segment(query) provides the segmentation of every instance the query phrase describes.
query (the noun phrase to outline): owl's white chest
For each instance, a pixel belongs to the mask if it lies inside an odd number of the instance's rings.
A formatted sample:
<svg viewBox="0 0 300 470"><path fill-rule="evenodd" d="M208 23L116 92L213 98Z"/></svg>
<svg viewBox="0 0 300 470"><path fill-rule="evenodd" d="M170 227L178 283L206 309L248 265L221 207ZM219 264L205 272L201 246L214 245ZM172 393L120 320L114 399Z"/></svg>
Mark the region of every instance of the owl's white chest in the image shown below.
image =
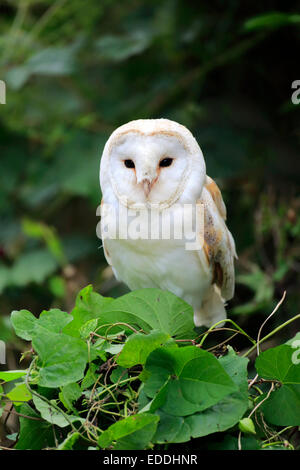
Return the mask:
<svg viewBox="0 0 300 470"><path fill-rule="evenodd" d="M106 233L104 243L106 254L110 259L109 261L118 280L125 282L131 290L154 287L170 291L187 301L196 309L200 307L204 294L211 284L212 274L210 269L207 264L204 253L188 250L186 246L186 239L175 239L174 237L169 239L130 239L110 238L110 234ZM102 225L104 226L109 220L102 217Z"/></svg>

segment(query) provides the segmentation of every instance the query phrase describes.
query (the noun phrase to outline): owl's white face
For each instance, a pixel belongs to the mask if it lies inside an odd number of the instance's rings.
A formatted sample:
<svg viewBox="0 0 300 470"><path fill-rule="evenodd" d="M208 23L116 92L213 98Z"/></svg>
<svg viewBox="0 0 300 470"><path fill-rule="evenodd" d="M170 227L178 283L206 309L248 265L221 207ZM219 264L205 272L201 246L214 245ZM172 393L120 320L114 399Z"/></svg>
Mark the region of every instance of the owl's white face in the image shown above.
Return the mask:
<svg viewBox="0 0 300 470"><path fill-rule="evenodd" d="M178 200L187 187L191 194L186 202L193 202L201 192L205 176L205 166L201 151L196 143L196 150L192 151L190 146L177 130L170 131L170 121L163 119L149 120L134 121L120 128L113 134L108 142L103 155L103 162L100 173L102 192L110 185L119 201L129 207L137 207L141 204L155 204L163 208L169 207ZM188 130L175 123L178 128L184 128L189 138L194 140ZM160 126L157 130L152 131L155 124ZM120 131L132 124L125 132ZM195 148L195 141L192 142Z"/></svg>
<svg viewBox="0 0 300 470"><path fill-rule="evenodd" d="M162 135L147 136L132 132L120 139L112 149L110 168L111 177L115 184L115 189L119 195L127 198L129 205L143 203L167 204L170 199L173 199L180 185L184 178L188 168L188 161L185 148L174 137Z"/></svg>

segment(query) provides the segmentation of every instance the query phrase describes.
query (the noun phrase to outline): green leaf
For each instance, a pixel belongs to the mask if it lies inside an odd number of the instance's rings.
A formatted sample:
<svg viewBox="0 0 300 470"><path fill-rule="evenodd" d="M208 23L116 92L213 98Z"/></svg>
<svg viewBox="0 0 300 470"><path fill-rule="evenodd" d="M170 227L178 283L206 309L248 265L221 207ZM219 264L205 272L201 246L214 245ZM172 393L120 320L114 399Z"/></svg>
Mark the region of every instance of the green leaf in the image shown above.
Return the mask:
<svg viewBox="0 0 300 470"><path fill-rule="evenodd" d="M228 395L215 405L201 412L185 417L174 416L167 414L160 410L156 413L160 414L160 419L154 441L158 443L171 442L185 442L193 438L201 437L213 433L227 430L237 424L244 414L248 407L248 394L247 367L248 359L237 356L230 346L228 354L218 359L224 369L238 387L238 391Z"/></svg>
<svg viewBox="0 0 300 470"><path fill-rule="evenodd" d="M279 28L283 26L300 23L300 14L291 14L282 12L278 12L274 11L276 12L265 13L247 20L244 24L244 29L248 31L256 30L261 29L275 29Z"/></svg>
<svg viewBox="0 0 300 470"><path fill-rule="evenodd" d="M261 408L267 421L272 424L279 426L300 426L300 385L287 384L282 386L281 388L272 392L269 398L262 404Z"/></svg>
<svg viewBox="0 0 300 470"><path fill-rule="evenodd" d="M81 390L85 390L92 386L96 381L98 377L98 374L96 374L96 371L98 367L96 364L92 363L91 363L81 383Z"/></svg>
<svg viewBox="0 0 300 470"><path fill-rule="evenodd" d="M160 418L158 425L157 431L152 441L159 444L168 443L180 443L189 441L191 438L191 431L190 427L186 421L185 417L178 416L174 416L163 412L162 410L158 410L156 413Z"/></svg>
<svg viewBox="0 0 300 470"><path fill-rule="evenodd" d="M88 360L88 354L87 345L81 340L62 333L55 333L39 326L35 331L35 335L32 342L33 347L39 356L40 360L39 379L39 385L51 388L63 386L77 381L83 378L85 367Z"/></svg>
<svg viewBox="0 0 300 470"><path fill-rule="evenodd" d="M21 384L16 384L16 385L8 394L7 392L7 397L13 402L25 402L31 400L32 397L31 394L24 383L19 383Z"/></svg>
<svg viewBox="0 0 300 470"><path fill-rule="evenodd" d="M56 260L54 256L46 249L40 249L27 253L23 254L16 262L11 269L11 274L10 282L14 285L23 287L27 285L32 282L40 284L50 275L54 273L58 265Z"/></svg>
<svg viewBox="0 0 300 470"><path fill-rule="evenodd" d="M73 317L67 313L62 311L58 309L52 309L48 311L43 311L40 315L39 319L37 321L37 326L41 326L45 328L49 331L58 333L62 332L63 328L73 320Z"/></svg>
<svg viewBox="0 0 300 470"><path fill-rule="evenodd" d="M23 415L28 416L35 419L31 419L21 416L20 417L20 433L18 441L15 448L21 450L37 450L54 446L54 437L53 432L52 425L40 419L40 417L28 404L24 404L20 406L18 411Z"/></svg>
<svg viewBox="0 0 300 470"><path fill-rule="evenodd" d="M40 413L42 418L49 423L54 424L62 428L69 426L72 422L78 421L82 423L86 420L78 416L68 415L62 411L59 411L50 404L44 400L34 395L33 397L33 401L36 408ZM55 399L54 402L55 404Z"/></svg>
<svg viewBox="0 0 300 470"><path fill-rule="evenodd" d="M61 388L60 394L59 392L59 397L65 408L71 411L75 412L75 410L72 403L76 401L81 397L82 391L78 383L71 383Z"/></svg>
<svg viewBox="0 0 300 470"><path fill-rule="evenodd" d="M289 345L293 348L294 348L298 347L300 343L298 343L298 341L300 342L300 332L297 332L295 336L286 342L285 344Z"/></svg>
<svg viewBox="0 0 300 470"><path fill-rule="evenodd" d="M62 299L66 296L66 283L63 277L59 276L54 276L49 279L48 285L51 292L55 297Z"/></svg>
<svg viewBox="0 0 300 470"><path fill-rule="evenodd" d="M42 239L46 244L49 250L60 264L65 264L66 262L65 256L62 248L61 243L56 233L54 228L49 226L44 223L38 222L25 217L22 221L22 228L24 233L28 236L34 238Z"/></svg>
<svg viewBox="0 0 300 470"><path fill-rule="evenodd" d="M112 383L116 383L121 380L124 380L128 378L128 372L126 368L119 366L117 368L113 370L110 376L110 379Z"/></svg>
<svg viewBox="0 0 300 470"><path fill-rule="evenodd" d="M256 359L255 366L257 371L260 376L266 379L277 380L284 384L300 384L300 367L294 360L294 356L295 350L290 345L285 344L272 348L271 348L261 353Z"/></svg>
<svg viewBox="0 0 300 470"><path fill-rule="evenodd" d="M149 354L156 348L161 346L165 343L170 339L169 335L160 331L154 330L147 335L139 333L133 334L128 338L118 358L117 359L117 363L122 366L128 368L132 367L138 364L144 364Z"/></svg>
<svg viewBox="0 0 300 470"><path fill-rule="evenodd" d="M9 382L15 380L24 376L27 374L27 370L14 370L16 371L10 370L12 371L0 371L0 380L4 380L5 382Z"/></svg>
<svg viewBox="0 0 300 470"><path fill-rule="evenodd" d="M97 293L93 292L93 288L91 284L80 291L76 299L76 303L74 308L71 313L73 319L71 323L64 328L64 333L76 337L80 337L80 328L90 320L96 319L100 317L102 311L103 311L112 303L113 299L104 297Z"/></svg>
<svg viewBox="0 0 300 470"><path fill-rule="evenodd" d="M97 327L98 321L97 319L93 319L88 321L82 326L81 326L79 331L81 339L89 339L90 337L90 333L95 331Z"/></svg>
<svg viewBox="0 0 300 470"><path fill-rule="evenodd" d="M289 426L300 425L300 380L299 351L299 342L297 334L293 339L282 345L267 350L261 353L256 360L255 366L259 375L263 378L280 381L283 385L278 389L272 392L269 398L263 403L261 408L265 414L266 420L273 424L281 426ZM296 348L292 347L296 344Z"/></svg>
<svg viewBox="0 0 300 470"><path fill-rule="evenodd" d="M72 432L74 433L69 434L65 440L59 445L57 449L60 450L73 450L74 445L78 440L80 437L80 433L76 432Z"/></svg>
<svg viewBox="0 0 300 470"><path fill-rule="evenodd" d="M101 38L97 40L95 44L96 48L102 58L114 61L122 61L134 55L136 55L142 52L149 46L150 42L150 36L143 31L136 31L131 34L126 36L116 36L108 35Z"/></svg>
<svg viewBox="0 0 300 470"><path fill-rule="evenodd" d="M80 41L75 41L75 43L64 47L49 47L42 49L35 53L21 66L10 69L5 78L12 88L17 90L22 87L33 74L41 75L60 76L71 74L74 70L74 57L80 45Z"/></svg>
<svg viewBox="0 0 300 470"><path fill-rule="evenodd" d="M13 311L11 315L11 321L14 329L17 335L22 338L29 341L32 339L32 335L35 328L36 319L32 313L27 310L23 310L17 311Z"/></svg>
<svg viewBox="0 0 300 470"><path fill-rule="evenodd" d="M194 338L196 335L194 330L193 311L192 307L184 301L169 292L153 288L148 288L131 292L114 300L108 305L107 309L98 316L98 326L108 324L113 324L119 322L123 322L142 329L146 332L153 330L160 330L161 332L177 338ZM126 328L121 325L110 329L110 333ZM106 332L104 327L98 331Z"/></svg>
<svg viewBox="0 0 300 470"><path fill-rule="evenodd" d="M225 397L218 403L212 407L202 412L187 418L187 423L190 427L192 437L200 437L215 432L224 431L232 427L241 419L248 407L248 393L247 370L248 359L239 357L229 346L229 353L218 359L219 362L238 388L237 391Z"/></svg>
<svg viewBox="0 0 300 470"><path fill-rule="evenodd" d="M130 416L113 424L105 431L100 436L98 442L100 447L106 448L113 444L113 450L139 450L147 448L156 430L157 424L159 420L158 416L150 414L139 414L141 415Z"/></svg>
<svg viewBox="0 0 300 470"><path fill-rule="evenodd" d="M144 391L150 398L154 398L158 393L163 393L165 397L165 403L161 406L161 410L168 414L175 416L186 416L203 410L217 403L223 398L238 389L237 385L235 384L215 357L210 353L193 346L187 346L183 348L159 348L153 351L149 356L146 362L145 369L151 374L145 383ZM166 383L167 392L165 388Z"/></svg>
<svg viewBox="0 0 300 470"><path fill-rule="evenodd" d="M266 420L273 424L281 426L300 425L300 369L298 359L299 344L297 336L285 344L267 350L261 353L256 360L255 366L259 375L265 379L278 380L283 384L280 388L272 392L269 398L262 405L262 410L265 414ZM292 347L296 344L296 348Z"/></svg>
<svg viewBox="0 0 300 470"><path fill-rule="evenodd" d="M66 325L72 321L73 317L65 312L58 309L52 309L48 311L43 311L38 319L27 310L13 311L11 315L11 321L17 335L24 339L28 340L32 340L38 328L42 327L50 331L59 333Z"/></svg>

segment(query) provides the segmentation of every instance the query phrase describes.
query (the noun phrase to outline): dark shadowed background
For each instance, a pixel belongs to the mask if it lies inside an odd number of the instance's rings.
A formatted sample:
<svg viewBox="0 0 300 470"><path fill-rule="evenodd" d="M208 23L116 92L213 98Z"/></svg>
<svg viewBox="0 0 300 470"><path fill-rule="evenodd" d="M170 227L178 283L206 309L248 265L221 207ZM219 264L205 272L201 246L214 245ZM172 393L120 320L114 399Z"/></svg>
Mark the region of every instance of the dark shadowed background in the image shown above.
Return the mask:
<svg viewBox="0 0 300 470"><path fill-rule="evenodd" d="M240 2L236 0L203 2L143 0L117 2L112 0L56 0L11 0L0 3L0 77L7 85L6 105L0 105L0 339L7 343L7 364L10 369L18 368L18 358L25 345L11 331L9 316L12 310L25 308L36 314L55 306L70 311L79 288L91 283L104 295L116 296L126 292L126 287L116 283L105 261L96 229L99 219L95 213L101 199L98 178L100 157L105 141L115 128L131 119L166 117L187 126L197 138L205 156L208 174L220 185L228 211L228 225L235 238L238 252L236 295L227 308L230 316L255 337L261 324L287 290L286 300L267 327L273 328L299 312L300 232L299 191L300 106L291 102L292 82L300 78L299 62L300 32L300 3L285 1ZM273 344L296 333L297 325L293 324L273 339Z"/></svg>

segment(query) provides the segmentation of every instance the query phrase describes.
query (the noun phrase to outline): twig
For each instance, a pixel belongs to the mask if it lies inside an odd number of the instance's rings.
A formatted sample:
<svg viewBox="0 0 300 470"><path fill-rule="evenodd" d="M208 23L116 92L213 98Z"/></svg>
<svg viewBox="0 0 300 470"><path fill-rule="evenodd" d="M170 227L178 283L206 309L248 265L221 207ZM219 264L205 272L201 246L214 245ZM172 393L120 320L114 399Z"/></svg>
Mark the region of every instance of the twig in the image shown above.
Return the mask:
<svg viewBox="0 0 300 470"><path fill-rule="evenodd" d="M276 312L279 308L281 304L282 304L284 300L286 295L286 291L284 291L284 293L281 299L276 306L269 316L267 317L260 327L258 332L256 344L257 350L257 356L259 356L260 352L260 347L259 349L260 341L260 337L262 330L264 326L268 321ZM260 374L256 374L256 375L253 379L248 386L249 391L250 390L252 386L256 381L259 375Z"/></svg>
<svg viewBox="0 0 300 470"><path fill-rule="evenodd" d="M228 338L226 339L222 342L206 350L207 351L212 351L217 348L218 348L223 345L232 340L235 336L239 334L241 332L236 332ZM232 331L234 331L233 329Z"/></svg>
<svg viewBox="0 0 300 470"><path fill-rule="evenodd" d="M297 315L285 322L281 325L276 328L271 332L264 337L259 341L259 344L261 344L264 342L276 333L289 324L298 319L300 319L300 314L297 314ZM241 357L245 357L252 353L255 349L257 347L256 343L254 346L250 348L247 352L242 355Z"/></svg>
<svg viewBox="0 0 300 470"><path fill-rule="evenodd" d="M260 341L260 337L262 330L264 326L268 321L276 312L279 308L283 302L286 296L286 291L284 291L284 293L281 299L278 303L275 308L272 312L265 320L262 324L259 330L257 338L257 356L259 356L260 352L259 347Z"/></svg>
<svg viewBox="0 0 300 470"><path fill-rule="evenodd" d="M10 410L8 414L8 415L12 414L17 416L26 418L31 420L42 421L43 421L43 419L39 417L35 417L26 415L18 412L14 410Z"/></svg>
<svg viewBox="0 0 300 470"><path fill-rule="evenodd" d="M198 347L202 347L203 344L208 335L213 331L217 331L221 329L216 329L216 325L217 326L226 322L228 322L234 325L239 332L248 338L250 342L254 343L254 347L256 344L255 340L252 338L240 327L232 320L228 318L225 319L220 321L211 326L209 329L204 335L202 339L198 345L196 346Z"/></svg>

